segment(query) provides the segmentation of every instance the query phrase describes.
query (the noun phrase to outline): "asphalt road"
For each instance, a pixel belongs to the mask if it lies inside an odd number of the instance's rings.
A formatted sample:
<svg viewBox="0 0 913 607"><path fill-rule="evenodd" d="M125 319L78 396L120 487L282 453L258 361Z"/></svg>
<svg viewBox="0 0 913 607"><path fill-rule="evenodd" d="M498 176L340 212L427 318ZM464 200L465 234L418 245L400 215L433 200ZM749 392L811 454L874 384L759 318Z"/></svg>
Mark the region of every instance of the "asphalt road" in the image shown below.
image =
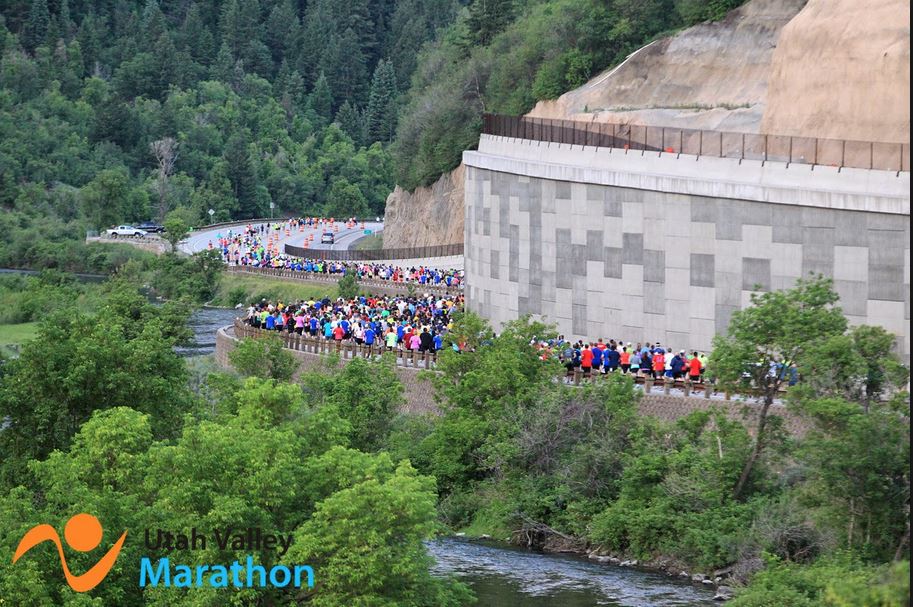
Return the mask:
<svg viewBox="0 0 913 607"><path fill-rule="evenodd" d="M305 226L303 233L297 229L291 231L287 238L284 229L280 230L279 250L284 252L284 245L289 244L297 246L302 246L306 237L313 233L314 239L309 244L310 249L321 249L342 250L350 248L357 241L365 235L360 223L353 229L346 229L344 223L336 222L339 229L335 234L335 244L320 244L320 237L324 231L334 231L326 226L309 227ZM195 231L179 245L179 249L186 253L193 253L207 249L211 243L215 247L219 238L227 235L230 229L234 234L244 229L247 224L238 224L237 226L225 227ZM365 222L365 230L371 230L373 234L383 230L383 222Z"/></svg>

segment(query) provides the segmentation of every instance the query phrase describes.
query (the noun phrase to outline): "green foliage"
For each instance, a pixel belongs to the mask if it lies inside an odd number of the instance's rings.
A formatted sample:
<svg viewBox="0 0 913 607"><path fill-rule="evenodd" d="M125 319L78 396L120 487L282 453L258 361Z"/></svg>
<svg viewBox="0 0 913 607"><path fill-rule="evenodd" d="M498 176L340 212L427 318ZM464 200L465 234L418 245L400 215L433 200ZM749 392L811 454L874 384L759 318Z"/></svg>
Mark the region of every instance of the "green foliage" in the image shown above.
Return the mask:
<svg viewBox="0 0 913 607"><path fill-rule="evenodd" d="M289 563L311 562L323 572L310 602L315 605L368 604L391 604L407 606L455 606L465 604L470 596L464 586L447 583L430 575L427 569L431 563L421 542L434 532L435 495L433 478L419 475L406 461L392 470L378 470L367 479L356 481L319 502L311 519L297 529L295 542L287 557Z"/></svg>
<svg viewBox="0 0 913 607"><path fill-rule="evenodd" d="M847 555L839 555L833 558L825 559L812 566L801 566L771 559L766 570L756 575L752 585L741 592L727 604L737 607L846 607L862 605L872 607L902 607L909 603L909 561L898 562L892 566L867 566Z"/></svg>
<svg viewBox="0 0 913 607"><path fill-rule="evenodd" d="M814 426L802 443L797 454L806 471L806 481L800 496L803 507L815 517L820 527L831 531L838 538L838 544L879 559L888 559L894 556L908 521L905 508L910 496L909 460L910 454L909 415L909 400L901 411L887 403L873 403L867 413L858 404L834 399L816 399L798 404L799 409L814 422Z"/></svg>
<svg viewBox="0 0 913 607"><path fill-rule="evenodd" d="M140 535L144 529L183 530L193 528L211 537L214 530L252 526L293 536L292 550L281 558L288 564L310 563L317 571L317 589L307 595L314 604L465 605L472 597L463 585L429 575L430 560L423 544L435 531L435 479L418 474L407 462L396 462L385 453L369 454L346 448L349 425L333 411L337 406L307 397L298 386L253 377L240 382L223 375L206 379L214 403L203 419L187 415L164 438L156 428L171 418L160 411L143 412L123 405L95 411L62 448L26 463L24 455L3 446L5 468L27 468L29 473L4 478L0 509L4 522L0 537L0 596L17 604L72 604L73 594L60 582L59 559L54 551L33 551L13 568L11 555L21 535L39 520L61 529L73 512L92 512L103 521L106 542L123 528ZM198 606L227 603L224 589L139 588L128 568L150 552L141 541L127 541L111 574L92 594L93 604ZM239 590L229 604L282 604L302 600L299 589L249 588ZM226 563L243 559L250 549L220 548L210 540L205 548L181 555L187 564ZM80 572L92 565L92 556L74 553L66 559ZM265 549L256 557L267 569L279 561L279 554ZM131 308L124 297L114 308ZM158 375L147 368L149 378Z"/></svg>
<svg viewBox="0 0 913 607"><path fill-rule="evenodd" d="M337 288L339 297L349 300L357 297L359 290L358 278L355 272L346 271L342 277L337 281Z"/></svg>
<svg viewBox="0 0 913 607"><path fill-rule="evenodd" d="M169 300L182 300L197 304L209 302L215 295L224 267L220 253L214 249L198 252L189 257L182 257L172 252L158 257L150 265L153 271L152 285L157 293Z"/></svg>
<svg viewBox="0 0 913 607"><path fill-rule="evenodd" d="M801 365L799 371L808 364L810 351L819 343L841 335L846 330L847 321L841 310L835 305L839 298L833 289L832 280L820 276L809 279L800 279L793 289L752 294L750 306L733 313L726 335L714 336L712 353L708 365L708 373L722 388L735 392L758 391L761 402L751 456L746 461L738 482L733 490L735 497L741 496L751 479L754 467L765 451L768 434L768 411L781 389L788 383L790 368Z"/></svg>
<svg viewBox="0 0 913 607"><path fill-rule="evenodd" d="M386 443L394 419L403 401L403 389L395 370L395 362L391 354L386 354L378 362L357 358L341 367L302 374L301 380L309 394L324 406L330 408L350 424L349 442L352 446L363 451L373 451L381 449Z"/></svg>
<svg viewBox="0 0 913 607"><path fill-rule="evenodd" d="M170 244L173 252L176 252L178 244L189 234L190 228L184 218L173 212L167 215L163 225L165 230L164 237Z"/></svg>
<svg viewBox="0 0 913 607"><path fill-rule="evenodd" d="M286 381L290 380L298 366L294 356L285 349L281 340L278 336L269 336L265 337L242 339L229 354L229 360L238 372L246 376Z"/></svg>
<svg viewBox="0 0 913 607"><path fill-rule="evenodd" d="M19 357L6 363L0 383L0 416L11 421L0 435L0 443L4 456L0 469L0 483L9 483L19 474L28 458L45 458L52 450L66 448L79 427L94 411L127 405L153 416L152 428L157 437L171 436L180 426L180 415L189 408L190 396L186 386L186 368L171 347L186 334L186 313L180 314L174 308L160 309L149 304L139 293L123 285L115 286L95 315L89 316L71 307L50 315L41 324L37 338L23 345Z"/></svg>

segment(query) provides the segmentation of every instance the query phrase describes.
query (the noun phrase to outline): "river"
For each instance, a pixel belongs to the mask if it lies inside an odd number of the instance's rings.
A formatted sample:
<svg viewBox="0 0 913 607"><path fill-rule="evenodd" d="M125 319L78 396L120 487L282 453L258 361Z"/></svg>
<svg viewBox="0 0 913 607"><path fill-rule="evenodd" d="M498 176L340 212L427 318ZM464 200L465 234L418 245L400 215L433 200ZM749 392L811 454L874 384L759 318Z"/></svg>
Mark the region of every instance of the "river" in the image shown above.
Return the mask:
<svg viewBox="0 0 913 607"><path fill-rule="evenodd" d="M538 553L491 542L471 541L459 538L441 538L428 543L429 552L436 561L434 572L441 575L453 575L468 585L476 594L479 607L589 607L598 605L612 607L659 607L706 606L718 604L712 600L713 590L662 574L603 564L575 556ZM220 308L203 308L194 312L189 322L194 334L194 343L178 350L184 356L194 356L212 353L215 345L215 333L218 328L231 324L240 311Z"/></svg>
<svg viewBox="0 0 913 607"><path fill-rule="evenodd" d="M716 605L713 591L663 574L597 563L578 556L547 554L510 547L501 544L452 538L443 538L428 543L429 552L436 560L434 572L453 575L470 586L478 598L478 605L484 607L588 607L598 605L613 607L667 607Z"/></svg>

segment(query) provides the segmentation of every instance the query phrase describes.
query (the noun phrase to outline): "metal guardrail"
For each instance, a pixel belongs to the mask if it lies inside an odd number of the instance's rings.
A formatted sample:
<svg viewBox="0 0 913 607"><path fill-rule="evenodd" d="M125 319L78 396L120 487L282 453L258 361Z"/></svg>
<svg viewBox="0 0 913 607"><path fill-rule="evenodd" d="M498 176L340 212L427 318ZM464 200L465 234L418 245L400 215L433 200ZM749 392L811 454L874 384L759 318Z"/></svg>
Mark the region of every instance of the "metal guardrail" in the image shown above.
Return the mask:
<svg viewBox="0 0 913 607"><path fill-rule="evenodd" d="M323 274L276 268L263 268L247 266L228 266L228 271L232 273L256 275L295 280L335 284L342 278L342 274ZM359 278L358 283L360 287L369 288L400 289L405 292L411 287L415 288L416 292L450 295L459 295L462 291L461 286L452 286L428 284L422 284L413 280L403 281L397 281L373 278Z"/></svg>
<svg viewBox="0 0 913 607"><path fill-rule="evenodd" d="M456 243L452 244L417 247L367 250L335 250L306 248L285 244L285 253L295 257L336 261L363 261L382 260L415 259L462 255L464 251L464 243Z"/></svg>
<svg viewBox="0 0 913 607"><path fill-rule="evenodd" d="M897 173L910 171L910 144L854 141L780 135L742 133L665 127L522 117L491 114L484 114L482 134L564 144L623 149L627 151L655 152L660 154L720 157L742 160L772 161L810 165L893 171Z"/></svg>

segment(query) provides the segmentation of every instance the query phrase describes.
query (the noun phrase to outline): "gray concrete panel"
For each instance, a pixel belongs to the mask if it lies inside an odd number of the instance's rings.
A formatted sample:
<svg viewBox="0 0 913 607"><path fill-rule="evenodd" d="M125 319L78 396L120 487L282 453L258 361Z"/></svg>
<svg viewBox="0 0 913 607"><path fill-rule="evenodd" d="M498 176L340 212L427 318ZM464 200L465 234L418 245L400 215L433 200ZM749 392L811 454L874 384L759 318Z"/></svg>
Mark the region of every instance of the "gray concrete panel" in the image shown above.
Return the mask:
<svg viewBox="0 0 913 607"><path fill-rule="evenodd" d="M574 335L581 336L586 336L588 332L587 319L587 307L586 303L574 303L572 306L572 331Z"/></svg>
<svg viewBox="0 0 913 607"><path fill-rule="evenodd" d="M777 243L802 244L802 207L786 205L778 205L772 211L771 215L772 235L772 242Z"/></svg>
<svg viewBox="0 0 913 607"><path fill-rule="evenodd" d="M617 247L605 247L604 252L604 277L609 278L622 278L623 250Z"/></svg>
<svg viewBox="0 0 913 607"><path fill-rule="evenodd" d="M666 314L666 310L665 285L660 283L651 282L644 285L643 310L644 314Z"/></svg>
<svg viewBox="0 0 913 607"><path fill-rule="evenodd" d="M743 278L742 289L753 291L759 290L766 291L770 291L771 287L771 262L769 259L747 258L742 259L743 265L742 272Z"/></svg>
<svg viewBox="0 0 913 607"><path fill-rule="evenodd" d="M586 198L587 202L604 201L605 197L606 190L605 186L598 185L594 184L588 184L586 187L587 196Z"/></svg>
<svg viewBox="0 0 913 607"><path fill-rule="evenodd" d="M580 244L572 244L572 252L570 273L575 276L586 276L587 246Z"/></svg>
<svg viewBox="0 0 913 607"><path fill-rule="evenodd" d="M508 279L512 282L518 282L519 278L519 225L510 225L509 248L508 271Z"/></svg>
<svg viewBox="0 0 913 607"><path fill-rule="evenodd" d="M698 287L714 287L715 283L715 260L714 255L704 254L691 254L690 259L690 285Z"/></svg>
<svg viewBox="0 0 913 607"><path fill-rule="evenodd" d="M490 257L491 261L490 266L490 275L492 279L500 279L500 251L496 250L490 250Z"/></svg>
<svg viewBox="0 0 913 607"><path fill-rule="evenodd" d="M811 274L822 274L829 277L833 274L834 254L834 228L822 227L803 227L803 243L802 276L807 277Z"/></svg>
<svg viewBox="0 0 913 607"><path fill-rule="evenodd" d="M603 240L603 230L587 230L586 235L586 259L590 261L604 261Z"/></svg>
<svg viewBox="0 0 913 607"><path fill-rule="evenodd" d="M623 264L643 265L643 255L644 248L643 241L643 234L623 233L622 238Z"/></svg>
<svg viewBox="0 0 913 607"><path fill-rule="evenodd" d="M845 314L853 316L865 316L867 312L867 284L864 282L839 280L834 280L834 286L835 290L840 297L839 305Z"/></svg>
<svg viewBox="0 0 913 607"><path fill-rule="evenodd" d="M603 202L603 215L606 217L623 217L623 204L622 200L608 199Z"/></svg>
<svg viewBox="0 0 913 607"><path fill-rule="evenodd" d="M719 203L716 199L699 196L692 197L691 208L691 222L716 223L718 218L718 209Z"/></svg>
<svg viewBox="0 0 913 607"><path fill-rule="evenodd" d="M716 304L739 307L741 303L742 282L740 273L720 272L715 273L715 288Z"/></svg>
<svg viewBox="0 0 913 607"><path fill-rule="evenodd" d="M650 250L644 249L644 282L665 283L666 257L666 252L659 250Z"/></svg>
<svg viewBox="0 0 913 607"><path fill-rule="evenodd" d="M496 208L498 215L498 235L502 238L508 238L510 235L510 208L509 199L503 197L499 197L496 199Z"/></svg>
<svg viewBox="0 0 913 607"><path fill-rule="evenodd" d="M542 314L542 303L543 299L542 294L542 287L539 285L531 284L529 290L529 305L530 313L535 314Z"/></svg>
<svg viewBox="0 0 913 607"><path fill-rule="evenodd" d="M866 213L853 211L846 211L835 214L835 244L839 246L868 246L868 221Z"/></svg>
<svg viewBox="0 0 913 607"><path fill-rule="evenodd" d="M571 182L559 181L555 183L555 198L558 200L571 200Z"/></svg>
<svg viewBox="0 0 913 607"><path fill-rule="evenodd" d="M729 323L729 322L733 313L739 309L739 305L733 305L717 304L716 306L714 324L716 333L720 335L726 335Z"/></svg>

